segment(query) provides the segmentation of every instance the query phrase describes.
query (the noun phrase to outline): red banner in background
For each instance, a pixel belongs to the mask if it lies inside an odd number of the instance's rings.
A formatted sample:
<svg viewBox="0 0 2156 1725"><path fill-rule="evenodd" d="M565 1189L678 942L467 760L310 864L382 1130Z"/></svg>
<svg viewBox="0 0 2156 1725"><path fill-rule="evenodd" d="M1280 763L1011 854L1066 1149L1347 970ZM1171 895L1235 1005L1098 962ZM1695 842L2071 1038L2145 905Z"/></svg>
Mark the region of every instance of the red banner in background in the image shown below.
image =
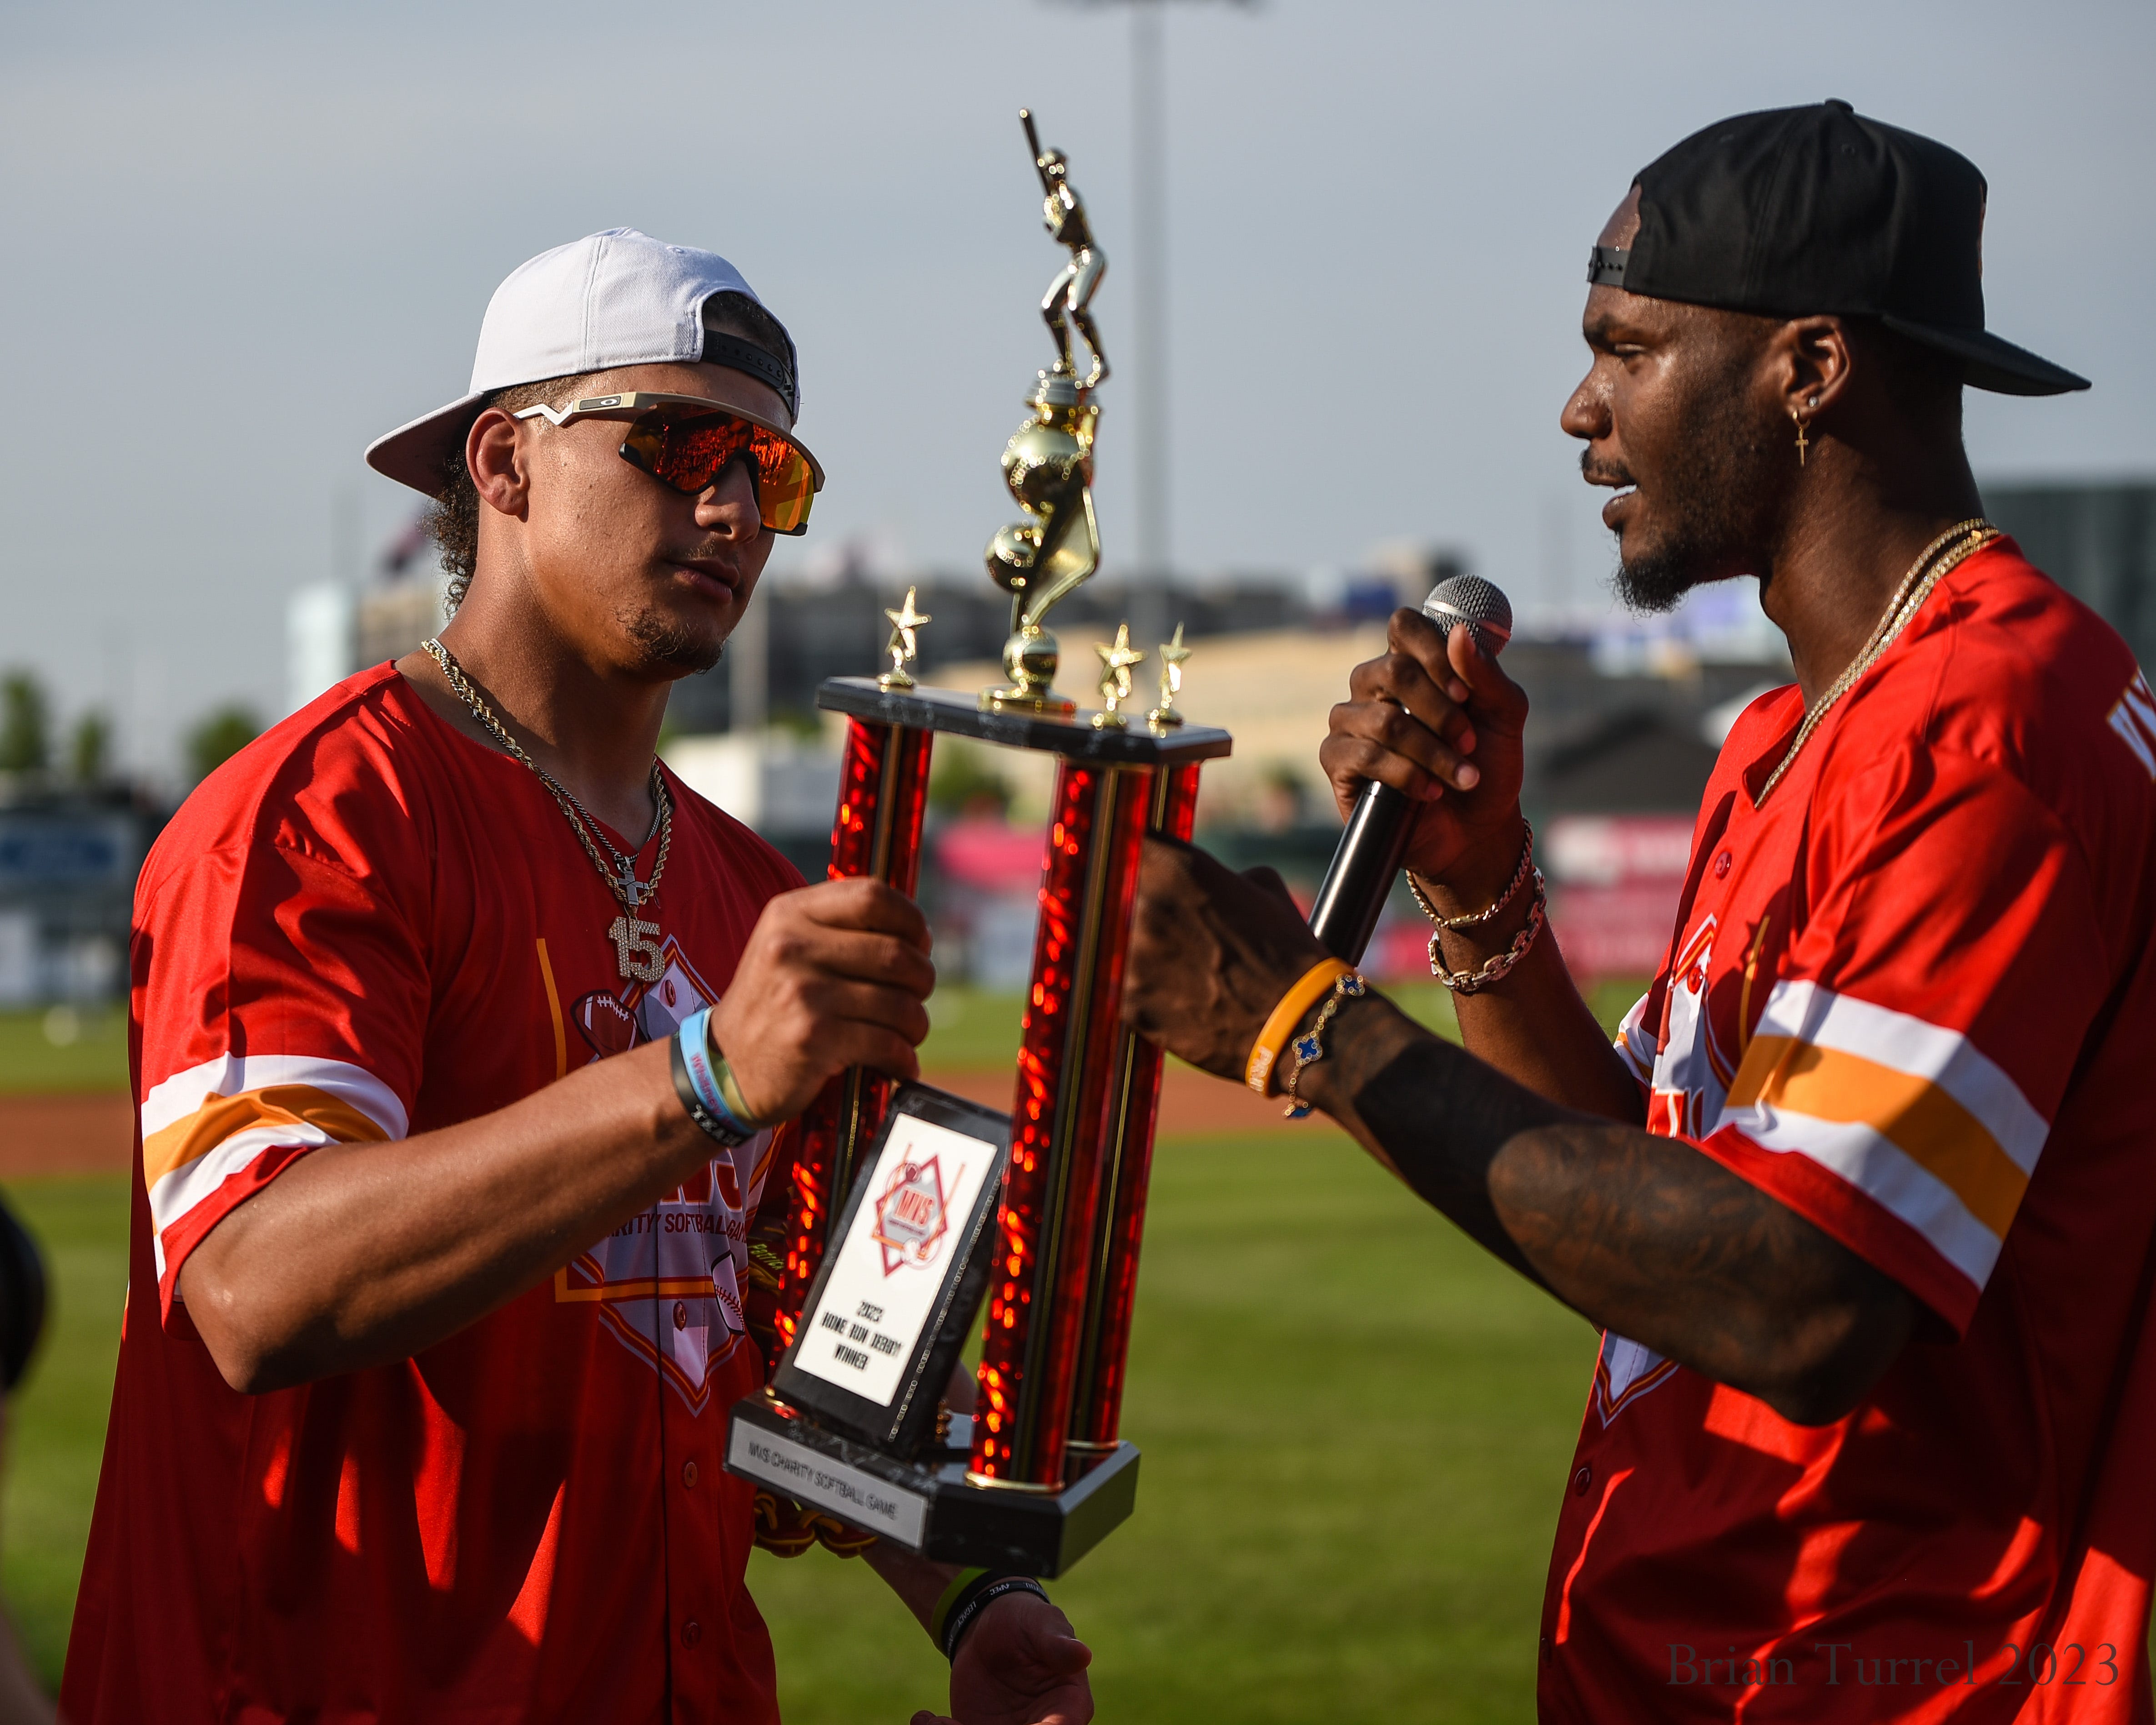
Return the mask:
<svg viewBox="0 0 2156 1725"><path fill-rule="evenodd" d="M1550 884L1550 918L1570 972L1584 983L1607 978L1646 978L1660 968L1671 936L1690 853L1692 821L1683 815L1575 816L1558 816L1538 837L1539 860ZM1428 924L1389 913L1375 934L1363 968L1380 981L1408 980L1428 976Z"/></svg>
<svg viewBox="0 0 2156 1725"><path fill-rule="evenodd" d="M1656 814L1609 816L1568 815L1552 819L1539 840L1543 866L1551 882L1570 886L1615 886L1665 881L1681 884L1688 865L1693 823L1690 815Z"/></svg>
<svg viewBox="0 0 2156 1725"><path fill-rule="evenodd" d="M976 892L1033 895L1040 885L1043 865L1044 840L1039 828L1013 826L998 819L969 818L955 821L942 828L933 838L936 860L947 881Z"/></svg>
<svg viewBox="0 0 2156 1725"><path fill-rule="evenodd" d="M1684 815L1573 816L1553 819L1543 837L1543 866L1552 882L1550 919L1571 972L1582 981L1612 977L1646 978L1660 969L1671 937L1690 855L1693 820Z"/></svg>

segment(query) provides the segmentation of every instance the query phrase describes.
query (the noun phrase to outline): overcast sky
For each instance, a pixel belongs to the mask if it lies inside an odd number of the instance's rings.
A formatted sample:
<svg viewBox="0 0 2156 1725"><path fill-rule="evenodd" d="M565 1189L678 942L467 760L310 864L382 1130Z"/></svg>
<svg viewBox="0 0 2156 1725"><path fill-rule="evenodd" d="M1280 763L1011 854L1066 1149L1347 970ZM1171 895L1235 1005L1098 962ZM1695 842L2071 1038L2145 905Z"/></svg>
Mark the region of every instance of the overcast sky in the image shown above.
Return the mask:
<svg viewBox="0 0 2156 1725"><path fill-rule="evenodd" d="M1098 498L1110 563L1132 556L1130 37L1124 8L1018 0L632 8L555 3L111 4L13 0L0 13L0 331L14 399L0 425L0 665L34 664L69 713L95 701L117 707L131 757L167 759L172 730L222 698L281 713L285 599L331 572L340 498L349 499L370 561L413 501L361 463L372 436L462 393L489 293L526 256L598 228L624 223L728 254L793 329L804 354L803 434L830 473L802 559L860 536L907 562L970 568L1008 510L995 460L1045 345L1032 305L1055 264L1014 115L1029 102L1072 167L1113 268L1096 307L1120 374L1106 393ZM1595 599L1610 555L1555 415L1584 362L1577 332L1585 249L1635 170L1680 136L1727 112L1836 96L1970 154L1989 179L1986 292L1992 328L2097 380L2090 394L2039 402L1972 396L1969 433L1980 475L2156 472L2156 7L2076 0L1443 4L1427 0L1274 0L1258 8L1175 4L1167 25L1174 554L1178 569L1348 567L1387 540L1456 544L1523 603Z"/></svg>

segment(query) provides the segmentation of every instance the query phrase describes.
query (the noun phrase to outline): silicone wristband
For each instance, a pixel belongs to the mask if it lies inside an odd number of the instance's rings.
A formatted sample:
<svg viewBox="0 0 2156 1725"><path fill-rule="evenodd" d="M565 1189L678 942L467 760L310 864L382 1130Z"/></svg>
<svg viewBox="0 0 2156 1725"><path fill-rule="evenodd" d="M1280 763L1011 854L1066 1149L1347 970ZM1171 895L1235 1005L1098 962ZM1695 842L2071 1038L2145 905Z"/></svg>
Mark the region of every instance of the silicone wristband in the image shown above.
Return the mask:
<svg viewBox="0 0 2156 1725"><path fill-rule="evenodd" d="M747 1122L755 1118L742 1096L729 1060L720 1055L715 1064L721 1094L730 1113L737 1120Z"/></svg>
<svg viewBox="0 0 2156 1725"><path fill-rule="evenodd" d="M1274 1008L1253 1045L1246 1064L1245 1081L1249 1088L1262 1096L1271 1094L1270 1085L1276 1064L1300 1019L1352 967L1337 957L1328 957L1315 965L1286 991Z"/></svg>
<svg viewBox="0 0 2156 1725"><path fill-rule="evenodd" d="M988 1604L1007 1594L1025 1592L1046 1601L1048 1597L1037 1579L1029 1576L1004 1573L986 1572L977 1574L961 1591L945 1616L939 1643L947 1660L953 1661L966 1633Z"/></svg>
<svg viewBox="0 0 2156 1725"><path fill-rule="evenodd" d="M735 1131L706 1106L691 1079L679 1039L668 1039L670 1070L678 1097L689 1117L706 1136L722 1147L730 1149L747 1142L750 1135Z"/></svg>
<svg viewBox="0 0 2156 1725"><path fill-rule="evenodd" d="M732 1077L722 1059L714 1055L708 1037L709 1008L704 1008L684 1021L672 1042L678 1090L686 1085L683 1100L687 1106L692 1096L696 1105L688 1110L706 1133L732 1145L747 1142L762 1128L733 1105L740 1097L737 1086L729 1097L727 1081Z"/></svg>
<svg viewBox="0 0 2156 1725"><path fill-rule="evenodd" d="M952 1611L968 1589L991 1574L985 1567L974 1566L960 1569L950 1580L934 1608L927 1628L932 1638L940 1649L944 1644L945 1630Z"/></svg>

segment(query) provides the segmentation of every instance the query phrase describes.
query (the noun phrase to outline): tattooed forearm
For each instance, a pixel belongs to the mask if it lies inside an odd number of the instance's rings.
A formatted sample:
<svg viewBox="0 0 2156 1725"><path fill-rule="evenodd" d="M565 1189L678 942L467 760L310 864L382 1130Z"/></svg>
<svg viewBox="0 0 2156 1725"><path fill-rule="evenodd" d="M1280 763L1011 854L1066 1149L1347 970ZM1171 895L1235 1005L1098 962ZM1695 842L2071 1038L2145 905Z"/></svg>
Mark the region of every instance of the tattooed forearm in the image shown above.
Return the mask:
<svg viewBox="0 0 2156 1725"><path fill-rule="evenodd" d="M1762 1399L1797 1420L1834 1418L1856 1400L1907 1340L1914 1308L1893 1282L1818 1228L1686 1143L1601 1122L1558 1122L1508 1139L1488 1167L1493 1210L1553 1291L1603 1326Z"/></svg>
<svg viewBox="0 0 2156 1725"><path fill-rule="evenodd" d="M1792 1420L1835 1418L1861 1394L1907 1338L1915 1308L1897 1286L1820 1230L1687 1144L1558 1108L1420 1030L1380 999L1343 1013L1337 1055L1311 1071L1312 1096L1416 1192L1486 1246L1597 1323L1765 1400Z"/></svg>

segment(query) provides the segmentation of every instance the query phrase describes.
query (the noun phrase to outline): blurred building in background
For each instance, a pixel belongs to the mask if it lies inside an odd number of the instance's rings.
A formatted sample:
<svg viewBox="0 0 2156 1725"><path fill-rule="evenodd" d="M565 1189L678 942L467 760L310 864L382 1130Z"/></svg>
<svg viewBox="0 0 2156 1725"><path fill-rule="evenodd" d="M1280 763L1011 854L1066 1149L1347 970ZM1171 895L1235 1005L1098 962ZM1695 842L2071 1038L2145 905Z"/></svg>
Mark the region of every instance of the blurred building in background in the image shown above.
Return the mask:
<svg viewBox="0 0 2156 1725"><path fill-rule="evenodd" d="M404 655L439 630L444 620L446 579L435 560L423 515L414 517L381 552L368 578L350 573L300 588L286 602L286 713L297 711L353 672Z"/></svg>
<svg viewBox="0 0 2156 1725"><path fill-rule="evenodd" d="M1988 516L2019 542L2030 560L2105 618L2125 639L2144 671L2156 665L2156 480L2090 484L2053 483L2000 483L1983 487Z"/></svg>
<svg viewBox="0 0 2156 1725"><path fill-rule="evenodd" d="M124 988L133 887L141 863L163 819L162 812L139 804L124 784L85 788L19 781L0 789L0 1006L106 1000Z"/></svg>

